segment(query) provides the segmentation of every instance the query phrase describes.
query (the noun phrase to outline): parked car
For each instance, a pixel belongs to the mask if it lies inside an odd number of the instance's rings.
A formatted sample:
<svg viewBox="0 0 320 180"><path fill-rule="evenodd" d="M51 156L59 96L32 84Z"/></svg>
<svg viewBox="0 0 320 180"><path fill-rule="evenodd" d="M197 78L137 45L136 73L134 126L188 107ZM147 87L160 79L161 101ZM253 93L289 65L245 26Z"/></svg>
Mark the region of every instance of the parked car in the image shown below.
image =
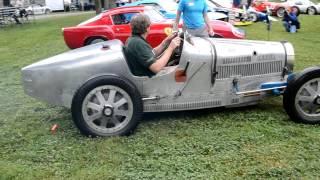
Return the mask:
<svg viewBox="0 0 320 180"><path fill-rule="evenodd" d="M94 10L95 10L95 4L94 3L86 2L83 4L83 10L87 11Z"/></svg>
<svg viewBox="0 0 320 180"><path fill-rule="evenodd" d="M176 16L178 5L176 2L169 0L140 0L134 2L125 4L124 6L132 6L147 5L155 7L155 9L162 13L165 17L166 18L171 19L175 19L176 17ZM209 19L222 20L228 19L227 18L227 16L223 13L217 12L210 10L209 12L208 10L208 15Z"/></svg>
<svg viewBox="0 0 320 180"><path fill-rule="evenodd" d="M247 25L252 24L253 19L252 18L249 13L245 10L237 8L233 8L228 6L226 7L220 4L215 0L208 0L207 2L209 7L215 11L218 12L224 13L228 16L229 22L236 26ZM224 4L226 4L225 2Z"/></svg>
<svg viewBox="0 0 320 180"><path fill-rule="evenodd" d="M37 4L33 4L26 8L26 12L27 10L28 14L34 15L32 14L48 14L52 11L51 10L49 7Z"/></svg>
<svg viewBox="0 0 320 180"><path fill-rule="evenodd" d="M273 42L211 38L188 37L184 39L181 49L175 53L171 60L179 62L175 65L166 67L152 77L137 77L132 74L123 51L123 43L119 40L113 40L73 50L32 64L22 69L22 80L24 88L26 94L49 103L70 108L74 122L83 134L91 136L103 136L126 135L133 131L141 118L142 113L147 112L176 111L218 107L239 107L256 104L261 100L268 96L283 94L283 105L290 118L294 121L312 124L318 124L320 120L320 67L309 68L300 73L293 74L294 56L294 50L291 44L287 42Z"/></svg>
<svg viewBox="0 0 320 180"><path fill-rule="evenodd" d="M287 2L290 7L296 9L298 13L302 13L312 15L316 15L314 14L320 13L320 3L316 4L309 0L288 0Z"/></svg>
<svg viewBox="0 0 320 180"><path fill-rule="evenodd" d="M278 17L283 17L284 15L285 9L289 7L289 5L285 2L270 2L267 0L253 0L252 4L251 4L253 8L257 11L262 12L267 12L269 8L269 11L270 9L272 15L274 15Z"/></svg>
<svg viewBox="0 0 320 180"><path fill-rule="evenodd" d="M74 27L63 28L64 39L68 47L72 49L81 47L87 45L92 44L103 41L115 39L120 39L124 43L131 34L130 21L132 16L138 13L143 13L147 14L150 18L152 22L147 40L151 45L153 47L158 46L167 35L170 30L172 30L172 25L174 22L174 20L169 20L165 18L157 11L153 7L147 6L137 6L133 7L122 7L109 10ZM227 38L243 39L245 35L244 31L233 26L229 23L223 21L215 20L211 20L211 24L214 30L216 37ZM180 23L180 28L182 25Z"/></svg>

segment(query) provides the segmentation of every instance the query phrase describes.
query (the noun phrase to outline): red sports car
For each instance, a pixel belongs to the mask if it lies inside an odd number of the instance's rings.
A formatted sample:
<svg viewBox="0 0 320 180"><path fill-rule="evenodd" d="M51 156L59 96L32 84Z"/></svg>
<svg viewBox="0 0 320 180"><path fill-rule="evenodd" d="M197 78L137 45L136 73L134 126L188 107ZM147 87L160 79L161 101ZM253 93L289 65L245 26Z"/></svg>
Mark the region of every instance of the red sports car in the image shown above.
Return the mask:
<svg viewBox="0 0 320 180"><path fill-rule="evenodd" d="M72 49L81 47L87 45L97 43L103 41L114 39L119 39L124 43L131 34L131 30L129 22L130 22L131 17L138 13L142 13L147 14L150 18L152 22L149 35L147 36L147 40L153 48L160 44L165 37L172 31L173 20L169 20L164 18L158 11L149 6L135 6L133 7L122 7L109 10L102 13L93 18L86 21L74 27L63 28L64 39L68 47ZM214 30L216 37L226 38L243 39L245 35L244 31L233 26L229 23L217 20L212 20L211 24ZM180 27L182 26L180 23Z"/></svg>
<svg viewBox="0 0 320 180"><path fill-rule="evenodd" d="M263 12L267 12L267 9L268 7L271 12L273 16L274 15L278 17L283 17L284 13L286 8L289 7L287 3L283 2L271 2L267 0L255 0L252 2L252 6L256 11Z"/></svg>

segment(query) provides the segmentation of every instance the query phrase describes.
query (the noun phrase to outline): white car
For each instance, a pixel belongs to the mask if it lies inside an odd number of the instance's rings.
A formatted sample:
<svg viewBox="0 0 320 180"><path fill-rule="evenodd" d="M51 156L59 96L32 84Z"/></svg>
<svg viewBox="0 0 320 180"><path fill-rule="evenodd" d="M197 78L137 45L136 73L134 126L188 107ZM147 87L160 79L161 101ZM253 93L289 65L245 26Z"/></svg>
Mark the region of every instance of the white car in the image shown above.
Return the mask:
<svg viewBox="0 0 320 180"><path fill-rule="evenodd" d="M49 7L37 4L33 4L35 5L30 5L30 6L26 8L26 10L28 13L29 14L47 14L51 12L51 9Z"/></svg>
<svg viewBox="0 0 320 180"><path fill-rule="evenodd" d="M320 13L320 3L317 4L309 0L288 0L287 2L290 7L295 8L297 9L299 13L306 13L310 15L314 15L315 14Z"/></svg>

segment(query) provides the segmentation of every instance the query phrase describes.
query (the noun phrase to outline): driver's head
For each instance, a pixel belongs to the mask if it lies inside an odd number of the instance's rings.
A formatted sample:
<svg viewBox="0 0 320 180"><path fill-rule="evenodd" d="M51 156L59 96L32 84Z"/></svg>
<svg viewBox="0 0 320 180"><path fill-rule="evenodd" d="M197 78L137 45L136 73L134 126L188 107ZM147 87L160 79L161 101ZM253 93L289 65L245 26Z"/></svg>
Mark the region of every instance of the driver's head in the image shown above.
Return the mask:
<svg viewBox="0 0 320 180"><path fill-rule="evenodd" d="M131 19L131 20L130 24L132 32L132 35L142 35L148 32L151 23L150 19L147 15L140 13L136 15Z"/></svg>

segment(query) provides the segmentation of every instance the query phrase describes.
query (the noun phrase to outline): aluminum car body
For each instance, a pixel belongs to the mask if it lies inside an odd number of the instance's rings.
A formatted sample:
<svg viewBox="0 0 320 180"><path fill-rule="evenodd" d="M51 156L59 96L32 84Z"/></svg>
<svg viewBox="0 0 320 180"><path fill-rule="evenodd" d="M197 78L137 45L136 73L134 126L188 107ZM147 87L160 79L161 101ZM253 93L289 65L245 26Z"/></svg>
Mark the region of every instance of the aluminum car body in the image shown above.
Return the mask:
<svg viewBox="0 0 320 180"><path fill-rule="evenodd" d="M292 71L294 58L294 51L292 45L286 42L272 42L241 40L222 39L210 38L199 38L193 37L184 41L179 64L174 66L168 66L156 75L151 78L147 77L138 77L132 75L123 54L123 46L122 42L118 40L114 40L88 46L74 50L46 59L23 68L22 71L22 79L25 91L29 95L52 104L64 106L70 108L75 94L80 87L90 80L100 76L107 75L117 76L127 80L133 83L143 97L143 102L144 112L170 111L194 109L225 106L230 107L247 105L256 103L269 94L263 91L254 94L254 92L261 89L262 84L273 82L286 83L286 74ZM177 75L179 71L185 71L185 75Z"/></svg>

